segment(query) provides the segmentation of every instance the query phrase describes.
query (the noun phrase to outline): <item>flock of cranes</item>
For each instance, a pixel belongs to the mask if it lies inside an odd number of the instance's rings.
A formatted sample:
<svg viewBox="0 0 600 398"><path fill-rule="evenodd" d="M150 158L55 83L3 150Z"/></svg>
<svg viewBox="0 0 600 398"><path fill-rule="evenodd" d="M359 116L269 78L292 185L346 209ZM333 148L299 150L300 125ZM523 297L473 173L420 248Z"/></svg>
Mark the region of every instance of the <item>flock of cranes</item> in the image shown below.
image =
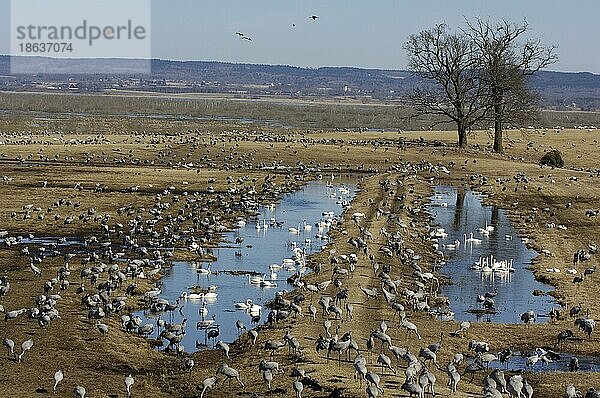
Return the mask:
<svg viewBox="0 0 600 398"><path fill-rule="evenodd" d="M376 239L370 230L372 219L359 212L345 214L345 223L333 225L348 244L327 251L329 264L313 264L318 282L299 272L292 281L296 290L276 295L268 311L267 327L282 324L294 317L305 318L314 324L314 348L324 362L336 361L339 368L359 382L368 398L385 394L386 382L399 377L401 388L411 396L420 398L439 389L439 378L447 378L449 390L456 392L465 376L484 373L482 397L532 397L533 389L521 372L508 376L500 369L489 370L490 364L506 361L510 354L503 350L493 353L490 342L471 339L458 352L448 352L444 333L431 342L422 332L437 311L432 301L438 299L439 283L436 276L425 267L426 261L407 241L406 223L391 205L400 195L396 190L400 181L385 177L379 186L386 194L375 213L386 221ZM117 327L133 336L154 337L155 344L180 357L183 369L191 375L198 366L182 343L188 326L182 309L195 300L203 303L197 328L203 330L220 353L222 363L198 385L200 398L206 396L222 382L245 390L248 383L235 363L229 343L219 339L220 332L215 315L209 316L205 303L217 299L217 288L198 293L183 291L175 302L163 299L161 286L148 286L148 279L160 277L172 258L175 247L183 247L193 255L204 258L209 244L231 227L205 209L206 203L193 194L179 195L172 188L155 195L153 205L143 211L131 204L118 210L129 220L121 224L91 209L81 212L81 219L88 217L98 223L98 233L71 250L57 243L34 245L7 234L3 238L4 245L21 247L19 255L28 262L31 275L39 281L39 290L28 308L2 309L7 323L25 318L43 330L60 317L57 304L67 296L74 298L90 332L101 338L114 332L107 319L119 319ZM295 358L310 348L303 346L307 336L298 336L288 326L280 339L268 333L269 339L259 344L261 329L249 329L239 320L235 325L239 335L250 342L258 370L268 390L286 372L275 359L279 354L284 359ZM257 207L255 184L248 176L233 184L212 204L233 212L243 211L249 216ZM381 319L368 332L352 329L356 309L367 305L385 308L394 317ZM30 352L40 345L31 338L22 342L20 352L16 353L17 344L7 336L2 340L11 360L26 363ZM301 398L310 375L297 365L289 374L289 385L297 398ZM141 298L150 312L160 316L152 324L126 309L134 297ZM590 338L596 324L581 307L574 314L574 325ZM554 361L553 351L540 347L527 359L531 366ZM438 171L438 166L424 162L403 165L407 175ZM258 315L266 309L241 296L233 308ZM53 368L46 379L54 379L52 391L58 391L71 374ZM125 372L123 385L126 396L135 395L136 384L133 373ZM280 187L265 178L262 189L277 195L294 186ZM292 262L305 268L307 261L303 249L295 247ZM6 276L0 279L0 296L10 295L12 281ZM471 323L463 321L451 336L458 338L469 334ZM563 344L575 335L566 330L557 336L557 344ZM78 384L73 390L75 397L86 398L85 386ZM464 244L476 244L479 239L470 234L463 237ZM432 229L432 235L419 238L444 237L445 230ZM249 284L275 283L264 275ZM592 249L577 255L577 261L587 261ZM209 275L214 271L208 266L198 268L198 274ZM447 243L446 250L458 250L462 242ZM22 217L38 211L33 206L22 209ZM483 304L492 300L496 292L482 294ZM564 393L571 398L579 393L569 385ZM407 211L417 214L423 209L411 206ZM288 232L293 234L308 226L303 224ZM61 262L54 274L51 261ZM364 285L353 283L353 278L362 278ZM57 209L71 205L58 201ZM529 322L532 314L525 314L524 322ZM593 271L582 276L582 284ZM412 352L409 343L420 347ZM78 217L64 218L76 223ZM185 225L195 227L193 234ZM441 362L442 354L450 360Z"/></svg>

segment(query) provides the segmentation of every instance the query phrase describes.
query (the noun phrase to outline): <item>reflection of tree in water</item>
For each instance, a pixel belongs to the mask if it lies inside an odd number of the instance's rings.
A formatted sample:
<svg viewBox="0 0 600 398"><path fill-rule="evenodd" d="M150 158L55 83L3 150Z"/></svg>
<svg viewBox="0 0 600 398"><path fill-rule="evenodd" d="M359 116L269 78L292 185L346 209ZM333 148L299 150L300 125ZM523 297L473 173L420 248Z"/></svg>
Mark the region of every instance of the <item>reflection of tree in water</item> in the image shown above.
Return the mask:
<svg viewBox="0 0 600 398"><path fill-rule="evenodd" d="M497 230L497 228L499 224L499 217L500 219L499 212L499 208L496 206L492 206L491 223L492 227L493 225Z"/></svg>
<svg viewBox="0 0 600 398"><path fill-rule="evenodd" d="M453 223L453 227L456 231L460 228L462 215L464 206L465 196L465 192L464 188L460 187L457 190L456 196L455 211Z"/></svg>
<svg viewBox="0 0 600 398"><path fill-rule="evenodd" d="M490 223L488 225L494 226L494 230L490 232L488 237L489 243L489 248L490 254L494 255L494 261L509 260L506 258L498 258L500 249L499 245L498 234L498 228L500 215L499 212L499 208L496 206L492 206L491 217ZM495 279L492 279L490 286L495 286Z"/></svg>

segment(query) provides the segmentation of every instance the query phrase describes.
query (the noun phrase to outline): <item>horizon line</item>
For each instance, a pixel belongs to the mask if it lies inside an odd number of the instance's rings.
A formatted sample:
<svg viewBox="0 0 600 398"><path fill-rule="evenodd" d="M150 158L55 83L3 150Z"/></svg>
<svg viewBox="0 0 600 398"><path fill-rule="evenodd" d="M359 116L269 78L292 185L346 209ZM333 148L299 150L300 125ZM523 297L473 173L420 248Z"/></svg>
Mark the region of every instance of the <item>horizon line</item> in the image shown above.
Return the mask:
<svg viewBox="0 0 600 398"><path fill-rule="evenodd" d="M216 63L230 65L245 65L262 66L285 67L309 70L316 70L330 68L370 70L396 72L412 72L407 69L392 69L380 67L367 67L359 66L337 65L307 66L302 66L289 64L241 62L214 60L182 59L183 60L162 58L127 58L107 57L83 58L55 57L40 55L22 55L0 54L0 58L4 57L11 58L39 58L57 61L66 61L79 60L83 61L106 60L131 61L150 62L155 61L187 63ZM553 70L547 69L542 69L543 72L550 72L570 74L582 74L586 73L594 75L600 75L600 73L582 70L576 71ZM21 74L28 74L26 73L18 73Z"/></svg>

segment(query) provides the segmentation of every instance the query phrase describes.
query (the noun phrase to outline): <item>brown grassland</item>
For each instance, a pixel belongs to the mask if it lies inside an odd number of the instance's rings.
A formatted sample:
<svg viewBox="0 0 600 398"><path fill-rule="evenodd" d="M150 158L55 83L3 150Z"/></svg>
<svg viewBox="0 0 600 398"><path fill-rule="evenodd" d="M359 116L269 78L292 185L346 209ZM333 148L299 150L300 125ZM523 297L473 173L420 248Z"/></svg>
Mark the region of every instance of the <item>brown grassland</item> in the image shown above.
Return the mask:
<svg viewBox="0 0 600 398"><path fill-rule="evenodd" d="M529 238L533 247L552 254L539 256L531 267L536 276L555 287L554 295L566 308L582 301L592 317L600 316L599 284L595 275L576 285L565 271L571 264L572 253L598 239L599 219L584 216L587 209L600 207L599 161L600 147L598 130L576 129L533 129L508 131L505 155L489 152L490 138L485 130L472 133L468 150L454 148L455 133L447 131L366 133L319 130L264 128L234 122L137 119L120 116L62 116L46 120L28 111L7 111L0 115L0 176L8 177L0 186L0 229L18 235L83 237L99 233L98 223L78 220L77 215L93 207L97 214L110 214L111 223L127 223L129 216L116 211L123 206L151 207L156 194L173 185L175 192L199 192L201 197L210 197L209 184L219 193L228 189L227 176L262 179L269 175L276 175L276 184L291 186L295 172L304 181L316 175L299 170L299 164L329 172L348 171L363 173L350 211L366 214L364 224L374 233L373 247L385 243L377 232L384 227L393 232L397 227L374 215L377 208L387 207L415 225L405 236L407 244L432 264L434 256L431 244L420 239L428 223L424 215L411 216L406 207L424 205L436 181L474 188L488 195L486 200L507 209L521 236ZM72 397L75 385L84 385L90 397L126 396L123 379L130 372L135 378L133 397L195 397L203 379L214 374L221 361L220 353L205 351L192 354L197 364L190 376L184 369L180 357L152 349L147 340L122 330L118 314L105 319L111 331L103 336L86 320L86 312L75 289L79 284L80 262L72 261L72 282L57 305L61 317L44 329L24 316L10 322L0 318L0 337L11 337L17 344L31 337L36 342L21 364L10 360L6 352L0 356L0 397L26 397L43 396ZM239 370L246 387L243 391L235 384L221 383L205 396L260 396L293 397L292 380L288 375L275 376L272 391L268 391L257 369L258 360L269 356L260 346L268 339L280 340L287 327L301 341L302 355L287 355L287 347L274 357L287 372L297 364L305 369L313 382L305 386L303 397L366 396L363 385L353 378L352 361L337 365L337 354L328 362L323 353L316 354L313 343L321 330L322 317L315 323L308 317L287 320L273 327L261 326L257 345L252 347L246 334L233 344L230 365ZM410 312L410 318L419 328L423 341L405 335L387 304L366 299L357 286L379 286L366 257L361 256L353 278L343 282L350 288L350 300L354 305L354 318L341 323L340 333L350 330L362 348L369 333L386 318L394 344L417 353L419 348L458 328L457 323L437 321L427 314ZM500 325L474 322L465 338L447 337L437 360L443 367L455 352L466 352L469 339L489 341L492 353L508 347L518 350L553 345L557 334L564 329L578 329L567 315L557 321L527 325ZM8 275L12 289L0 302L7 310L30 307L41 291L45 280L55 277L63 257L44 261L42 278L35 277L18 247L0 249L0 272ZM581 391L600 386L600 373L524 373L539 397L562 397L565 386L572 383ZM397 163L423 161L449 166L450 175L423 174L418 176L389 168ZM333 231L330 246L340 253L353 252L347 236L358 236L358 229L347 214L341 227ZM79 203L79 209L61 207L40 220L35 212L29 220L22 220L23 207L32 204L46 211L59 197ZM571 353L600 356L600 337L596 334L567 344ZM408 396L400 388L404 377L400 368L398 375L383 374L384 396ZM540 168L538 161L550 147L562 151L565 169ZM481 372L472 381L465 375L455 397L481 396ZM325 252L310 259L326 264L321 275L309 275L308 281L325 280L332 274ZM445 371L432 369L438 380L437 389L440 396L450 396ZM53 374L59 368L66 374L56 394L52 394ZM391 264L410 286L410 271L393 259ZM526 173L530 182L518 184L512 179L518 173ZM488 184L474 185L473 174L487 176ZM599 262L594 256L589 263L577 265L578 272ZM392 190L384 193L380 181L393 181ZM279 171L259 167L272 164L290 167ZM143 304L135 296L128 304L133 309ZM567 230L546 227L550 223L566 225ZM62 221L70 214L77 218L71 225ZM544 270L557 267L562 273L550 274ZM511 180L503 185L496 182L497 177ZM174 254L183 258L188 255L182 249ZM48 389L48 394L34 392L38 388ZM55 221L54 213L60 212L63 217ZM149 285L139 284L140 293Z"/></svg>

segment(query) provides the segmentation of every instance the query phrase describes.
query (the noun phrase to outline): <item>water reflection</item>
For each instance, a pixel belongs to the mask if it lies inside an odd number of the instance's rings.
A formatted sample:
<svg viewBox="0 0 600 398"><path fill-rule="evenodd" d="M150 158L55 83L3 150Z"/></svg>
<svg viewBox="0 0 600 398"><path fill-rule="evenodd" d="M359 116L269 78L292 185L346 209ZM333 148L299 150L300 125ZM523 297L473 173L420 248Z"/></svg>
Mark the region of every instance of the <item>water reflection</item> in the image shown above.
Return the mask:
<svg viewBox="0 0 600 398"><path fill-rule="evenodd" d="M524 370L532 372L547 372L558 371L569 372L574 357L577 361L577 370L584 372L600 372L600 358L596 357L579 355L575 356L570 353L561 353L563 352L552 353L552 359L547 363L543 361L535 361L536 353L524 353L516 352L503 363L497 361L493 361L489 364L489 368L514 371Z"/></svg>
<svg viewBox="0 0 600 398"><path fill-rule="evenodd" d="M551 288L535 280L531 271L527 268L537 253L533 250L528 249L518 236L504 210L496 207L482 205L482 196L475 192L454 187L437 186L429 208L434 218L434 223L445 230L446 235L438 232L439 249L449 258L439 272L452 278L452 285L442 286L442 294L449 296L456 320L483 321L506 323L519 323L521 314L532 309L538 317L537 322L545 322L545 317L556 303L552 297L546 295L536 296L532 294L534 290L547 293Z"/></svg>
<svg viewBox="0 0 600 398"><path fill-rule="evenodd" d="M257 307L264 307L266 302L274 297L276 292L291 288L286 279L302 267L302 260L293 254L302 248L307 255L321 250L327 243L328 226L331 219L340 215L344 205L348 204L355 194L356 177L336 177L334 181L317 180L309 183L294 193L286 194L278 205L261 207L257 217L239 223L240 228L223 235L225 243L212 251L217 260L209 264L186 262L175 262L172 268L168 269L163 277L161 298L174 302L178 299L183 308L180 316L176 313L177 323L183 317L187 318L187 332L182 343L188 353L209 343L210 348L213 343L208 333L219 325L216 339L230 342L236 339L240 331L236 326L236 321L241 321L248 330L253 324L265 321L268 310L258 311ZM144 322L156 323L157 315L146 313L137 314L144 318ZM212 292L216 294L216 298L207 299L201 296ZM180 298L183 292L187 292L188 298L184 300ZM161 314L162 318L168 321L168 314ZM243 305L254 306L248 311ZM204 327L197 331L197 326Z"/></svg>

